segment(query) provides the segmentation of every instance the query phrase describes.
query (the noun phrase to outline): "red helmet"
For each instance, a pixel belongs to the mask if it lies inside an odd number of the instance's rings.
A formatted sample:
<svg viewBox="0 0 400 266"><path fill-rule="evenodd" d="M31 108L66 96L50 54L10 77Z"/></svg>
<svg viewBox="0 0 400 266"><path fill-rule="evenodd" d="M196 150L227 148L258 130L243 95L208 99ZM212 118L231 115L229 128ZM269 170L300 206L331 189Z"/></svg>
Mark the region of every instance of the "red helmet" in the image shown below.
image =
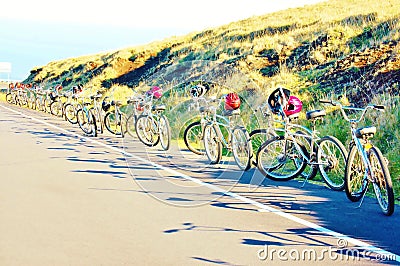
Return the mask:
<svg viewBox="0 0 400 266"><path fill-rule="evenodd" d="M60 85L56 85L55 88L58 92L59 91L63 89L62 85L58 84Z"/></svg>
<svg viewBox="0 0 400 266"><path fill-rule="evenodd" d="M150 90L145 93L148 95L153 96L157 99L161 98L162 94L162 90L161 88L157 86L153 86Z"/></svg>
<svg viewBox="0 0 400 266"><path fill-rule="evenodd" d="M228 93L225 98L225 110L235 110L239 108L241 103L241 101L239 97L236 93Z"/></svg>
<svg viewBox="0 0 400 266"><path fill-rule="evenodd" d="M290 96L288 100L287 104L283 109L284 113L288 116L298 113L302 110L302 104L301 100L294 96Z"/></svg>

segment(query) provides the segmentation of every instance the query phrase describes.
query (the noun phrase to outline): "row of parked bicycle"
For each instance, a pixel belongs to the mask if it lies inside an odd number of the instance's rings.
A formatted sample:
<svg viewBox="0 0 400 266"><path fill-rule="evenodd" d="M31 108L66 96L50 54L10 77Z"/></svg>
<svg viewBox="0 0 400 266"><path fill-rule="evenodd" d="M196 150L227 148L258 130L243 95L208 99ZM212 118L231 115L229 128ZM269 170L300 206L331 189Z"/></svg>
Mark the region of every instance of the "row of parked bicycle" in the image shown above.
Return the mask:
<svg viewBox="0 0 400 266"><path fill-rule="evenodd" d="M302 109L302 102L287 89L279 88L273 91L265 102L257 108L265 121L266 127L249 131L239 122L241 99L236 93L229 93L218 98L207 96L208 87L198 84L188 88L192 101L190 107L197 109L199 115L196 120L185 126L183 140L189 150L196 154L206 155L211 164L218 164L222 159L224 153L232 153L237 166L245 172L255 165L263 175L273 180L284 181L301 176L307 181L313 179L319 172L322 179L331 189L339 191L344 189L348 198L353 202L362 201L369 191L370 183L382 211L386 215L392 215L394 211L394 193L387 160L378 148L370 141L376 132L376 127L358 127L368 110L385 110L383 105L369 105L363 108L348 106L329 100L320 100L321 103L336 106L349 124L351 139L347 149L335 136L321 136L315 126L326 114L325 110L308 111L305 116L312 126L308 128L298 123L299 114ZM162 89L156 86L144 93L127 99L126 104L106 97L99 93L86 98L79 97L81 88L75 87L69 91L63 91L60 85L52 90L43 90L39 88L12 89L6 96L8 102L51 113L64 118L71 123L77 123L87 135L96 136L105 128L112 133L123 137L126 133L138 137L141 142L148 146L156 146L159 142L164 150L168 150L171 142L171 128L168 120L164 113L166 105L155 104L155 100L160 99L163 93ZM358 118L350 118L347 112L359 112ZM132 108L124 108L127 112L120 111L124 104Z"/></svg>

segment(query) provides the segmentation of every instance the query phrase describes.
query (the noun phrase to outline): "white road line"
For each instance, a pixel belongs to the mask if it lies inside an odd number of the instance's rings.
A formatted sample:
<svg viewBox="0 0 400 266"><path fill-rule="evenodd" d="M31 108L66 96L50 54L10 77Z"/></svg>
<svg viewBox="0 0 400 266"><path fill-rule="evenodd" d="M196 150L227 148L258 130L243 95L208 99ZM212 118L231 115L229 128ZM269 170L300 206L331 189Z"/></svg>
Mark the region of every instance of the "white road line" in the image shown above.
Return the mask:
<svg viewBox="0 0 400 266"><path fill-rule="evenodd" d="M297 223L313 229L339 239L345 240L349 243L351 243L361 249L365 250L393 259L398 262L400 262L400 256L380 248L376 247L364 242L340 233L336 232L303 219L297 217L293 215L258 202L235 193L228 191L217 186L192 177L170 168L155 163L134 155L121 149L81 135L67 130L47 122L33 117L23 113L4 106L0 103L0 107L20 115L24 117L48 126L76 137L96 144L133 158L140 161L166 171L174 175L178 176L209 188L214 191L222 193L233 198L252 205L264 211L273 213L277 215Z"/></svg>

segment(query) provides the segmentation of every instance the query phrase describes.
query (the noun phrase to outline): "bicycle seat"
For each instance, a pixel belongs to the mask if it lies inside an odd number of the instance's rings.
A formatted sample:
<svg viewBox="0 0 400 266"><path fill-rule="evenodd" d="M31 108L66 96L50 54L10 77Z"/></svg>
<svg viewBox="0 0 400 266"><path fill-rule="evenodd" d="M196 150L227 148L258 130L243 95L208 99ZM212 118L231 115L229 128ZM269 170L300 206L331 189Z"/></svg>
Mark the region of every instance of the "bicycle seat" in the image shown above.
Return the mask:
<svg viewBox="0 0 400 266"><path fill-rule="evenodd" d="M224 110L223 115L224 116L229 116L240 115L240 109L235 109L237 110Z"/></svg>
<svg viewBox="0 0 400 266"><path fill-rule="evenodd" d="M296 113L288 116L289 120L291 120L299 118L299 113Z"/></svg>
<svg viewBox="0 0 400 266"><path fill-rule="evenodd" d="M111 103L111 105L121 106L122 104L122 102L120 101L116 101L112 100Z"/></svg>
<svg viewBox="0 0 400 266"><path fill-rule="evenodd" d="M139 99L128 99L127 102L129 104L135 103L139 102Z"/></svg>
<svg viewBox="0 0 400 266"><path fill-rule="evenodd" d="M202 106L199 108L199 112L202 113L211 113L213 111L211 106Z"/></svg>
<svg viewBox="0 0 400 266"><path fill-rule="evenodd" d="M357 129L355 133L357 138L363 138L365 136L373 136L376 132L376 127L374 126L368 126L370 127L365 127Z"/></svg>
<svg viewBox="0 0 400 266"><path fill-rule="evenodd" d="M102 97L102 95L100 94L96 94L98 95L93 95L89 97L92 99L98 99Z"/></svg>
<svg viewBox="0 0 400 266"><path fill-rule="evenodd" d="M311 110L313 111L308 111L306 114L306 119L309 120L315 119L321 117L325 116L326 114L325 110Z"/></svg>
<svg viewBox="0 0 400 266"><path fill-rule="evenodd" d="M167 108L166 107L165 105L158 105L156 106L152 106L152 111L163 111Z"/></svg>

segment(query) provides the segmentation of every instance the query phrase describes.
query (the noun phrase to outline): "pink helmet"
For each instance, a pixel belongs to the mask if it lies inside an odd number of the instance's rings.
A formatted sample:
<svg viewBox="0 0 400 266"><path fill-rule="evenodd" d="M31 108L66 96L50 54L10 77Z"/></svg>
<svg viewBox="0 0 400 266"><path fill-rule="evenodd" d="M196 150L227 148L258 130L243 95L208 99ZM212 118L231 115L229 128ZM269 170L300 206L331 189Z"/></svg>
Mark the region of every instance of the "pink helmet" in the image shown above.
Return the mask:
<svg viewBox="0 0 400 266"><path fill-rule="evenodd" d="M283 108L284 113L288 116L298 113L302 110L302 104L301 100L294 96L290 96L287 103L286 107Z"/></svg>
<svg viewBox="0 0 400 266"><path fill-rule="evenodd" d="M162 94L162 90L161 88L157 86L153 86L153 87L145 93L148 95L150 95L156 98L157 99L161 98Z"/></svg>

